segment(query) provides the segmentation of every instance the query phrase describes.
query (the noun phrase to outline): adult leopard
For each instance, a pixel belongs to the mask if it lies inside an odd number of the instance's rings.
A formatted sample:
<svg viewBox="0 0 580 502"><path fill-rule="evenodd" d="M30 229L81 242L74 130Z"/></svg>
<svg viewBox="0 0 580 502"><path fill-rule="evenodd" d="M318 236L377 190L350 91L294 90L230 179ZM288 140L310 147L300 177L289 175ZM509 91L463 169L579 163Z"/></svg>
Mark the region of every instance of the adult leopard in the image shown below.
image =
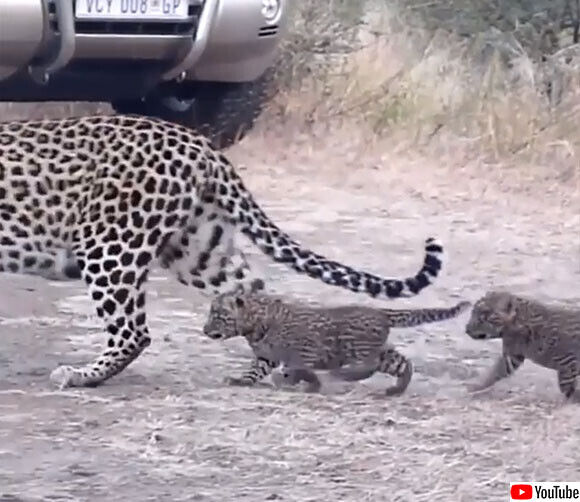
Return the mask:
<svg viewBox="0 0 580 502"><path fill-rule="evenodd" d="M215 294L231 291L235 285L263 287L263 281L253 276L245 255L233 245L236 227L273 260L327 283L374 296L384 295L389 298L413 296L430 284L440 271L442 247L435 239L427 239L424 264L415 276L407 279L386 279L350 268L303 248L277 227L257 204L229 161L211 146L208 140L186 128L160 120L132 116L105 115L73 118L0 123L0 271L35 274L49 278L72 279L82 275L108 334L107 347L93 363L79 368L60 366L52 372L51 379L64 386L94 386L119 373L151 343L145 312L145 282L153 262L173 271L181 283Z"/></svg>

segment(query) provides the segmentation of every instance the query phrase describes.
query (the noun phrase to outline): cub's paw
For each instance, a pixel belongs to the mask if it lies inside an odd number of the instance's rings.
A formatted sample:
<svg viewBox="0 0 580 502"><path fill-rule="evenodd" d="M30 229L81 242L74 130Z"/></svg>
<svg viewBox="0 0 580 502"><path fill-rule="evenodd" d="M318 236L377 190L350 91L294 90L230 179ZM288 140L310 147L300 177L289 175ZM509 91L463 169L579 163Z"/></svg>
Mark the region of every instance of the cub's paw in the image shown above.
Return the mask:
<svg viewBox="0 0 580 502"><path fill-rule="evenodd" d="M287 385L287 381L282 371L275 369L271 374L271 380L275 388L279 389Z"/></svg>

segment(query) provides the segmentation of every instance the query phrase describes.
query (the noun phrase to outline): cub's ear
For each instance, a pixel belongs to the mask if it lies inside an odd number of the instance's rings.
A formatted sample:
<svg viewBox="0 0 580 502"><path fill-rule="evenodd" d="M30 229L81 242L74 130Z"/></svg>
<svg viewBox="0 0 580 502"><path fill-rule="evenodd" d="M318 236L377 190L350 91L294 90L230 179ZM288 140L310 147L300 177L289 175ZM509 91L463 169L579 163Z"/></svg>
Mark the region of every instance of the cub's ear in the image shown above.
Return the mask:
<svg viewBox="0 0 580 502"><path fill-rule="evenodd" d="M241 308L242 308L245 306L245 302L243 298L240 296L236 296L235 299L235 303L236 307Z"/></svg>
<svg viewBox="0 0 580 502"><path fill-rule="evenodd" d="M513 297L507 293L502 295L498 304L498 309L501 316L505 321L513 321L516 315L516 303Z"/></svg>
<svg viewBox="0 0 580 502"><path fill-rule="evenodd" d="M259 278L255 278L251 283L250 286L250 292L253 293L264 290L265 288L265 284L263 280Z"/></svg>

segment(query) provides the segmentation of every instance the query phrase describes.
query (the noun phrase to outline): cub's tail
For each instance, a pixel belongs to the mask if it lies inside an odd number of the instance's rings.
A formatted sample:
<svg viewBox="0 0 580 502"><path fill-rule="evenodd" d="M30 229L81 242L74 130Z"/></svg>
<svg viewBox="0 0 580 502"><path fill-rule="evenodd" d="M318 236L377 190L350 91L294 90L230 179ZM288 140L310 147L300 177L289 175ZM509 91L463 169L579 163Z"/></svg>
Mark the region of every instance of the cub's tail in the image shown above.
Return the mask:
<svg viewBox="0 0 580 502"><path fill-rule="evenodd" d="M390 327L410 327L417 326L422 324L436 322L450 319L456 317L471 307L471 302L467 301L461 301L455 306L448 308L434 308L399 310L380 309L387 315Z"/></svg>

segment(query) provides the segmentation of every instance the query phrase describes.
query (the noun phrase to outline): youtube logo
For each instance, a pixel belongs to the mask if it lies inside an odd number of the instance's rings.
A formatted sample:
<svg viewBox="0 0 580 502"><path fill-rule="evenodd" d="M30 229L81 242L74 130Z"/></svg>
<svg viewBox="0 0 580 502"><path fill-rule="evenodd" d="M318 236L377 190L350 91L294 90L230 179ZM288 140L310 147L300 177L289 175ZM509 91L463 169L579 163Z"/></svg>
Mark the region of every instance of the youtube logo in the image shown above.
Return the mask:
<svg viewBox="0 0 580 502"><path fill-rule="evenodd" d="M510 482L510 500L514 501L527 500L548 500L556 502L565 501L580 501L580 482L533 482L525 483L515 482L517 483Z"/></svg>
<svg viewBox="0 0 580 502"><path fill-rule="evenodd" d="M532 499L533 495L533 488L531 484L513 484L510 489L510 495L512 500L528 500Z"/></svg>

